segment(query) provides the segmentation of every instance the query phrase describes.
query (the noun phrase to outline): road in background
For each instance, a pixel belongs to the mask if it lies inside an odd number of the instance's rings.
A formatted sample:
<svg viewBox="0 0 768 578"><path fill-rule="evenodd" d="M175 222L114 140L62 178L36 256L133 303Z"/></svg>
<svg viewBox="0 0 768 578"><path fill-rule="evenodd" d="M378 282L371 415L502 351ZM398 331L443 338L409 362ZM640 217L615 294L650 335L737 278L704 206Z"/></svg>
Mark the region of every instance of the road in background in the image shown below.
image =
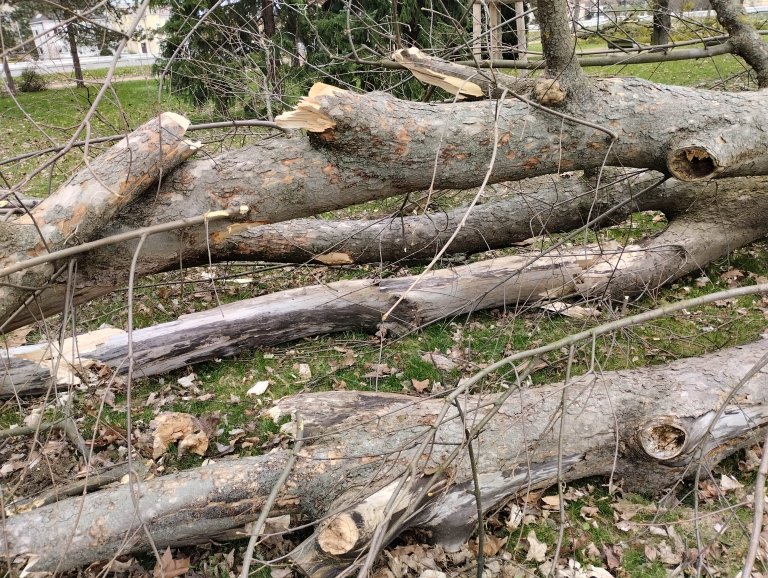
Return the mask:
<svg viewBox="0 0 768 578"><path fill-rule="evenodd" d="M63 58L54 60L35 60L9 63L12 76L18 77L27 69L31 69L41 74L64 73L68 74L74 71L71 58ZM130 54L121 56L117 63L117 68L132 66L149 66L155 63L156 57L149 54ZM113 60L113 56L96 56L92 57L80 56L81 65L84 70L103 69L110 67Z"/></svg>

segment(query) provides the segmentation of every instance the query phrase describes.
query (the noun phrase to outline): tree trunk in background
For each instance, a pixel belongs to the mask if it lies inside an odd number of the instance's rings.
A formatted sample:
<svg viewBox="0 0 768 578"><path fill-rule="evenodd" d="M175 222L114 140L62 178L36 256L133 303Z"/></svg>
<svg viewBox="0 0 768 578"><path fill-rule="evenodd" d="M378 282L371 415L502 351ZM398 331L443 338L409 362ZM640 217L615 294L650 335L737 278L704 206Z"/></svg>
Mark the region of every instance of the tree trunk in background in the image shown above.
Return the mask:
<svg viewBox="0 0 768 578"><path fill-rule="evenodd" d="M10 69L8 62L7 56L2 56L2 63L7 89L12 95L16 95L16 90L15 85ZM6 49L5 44L4 34L3 33L2 25L0 22L0 51L4 53ZM5 5L3 3L0 7L1 8Z"/></svg>
<svg viewBox="0 0 768 578"><path fill-rule="evenodd" d="M85 86L81 64L79 57L76 34L76 27L74 23L70 23L66 28L67 35L76 83L77 88L82 88Z"/></svg>
<svg viewBox="0 0 768 578"><path fill-rule="evenodd" d="M651 45L664 45L670 43L671 17L669 10L669 0L654 0L653 27L651 41Z"/></svg>

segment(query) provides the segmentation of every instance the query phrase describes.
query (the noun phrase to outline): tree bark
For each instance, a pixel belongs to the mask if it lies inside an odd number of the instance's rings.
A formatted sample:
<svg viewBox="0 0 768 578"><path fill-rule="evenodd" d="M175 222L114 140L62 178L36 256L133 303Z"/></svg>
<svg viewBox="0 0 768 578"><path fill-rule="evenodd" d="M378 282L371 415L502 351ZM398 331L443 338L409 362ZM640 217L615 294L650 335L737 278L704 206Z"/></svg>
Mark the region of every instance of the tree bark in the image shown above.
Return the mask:
<svg viewBox="0 0 768 578"><path fill-rule="evenodd" d="M607 211L612 212L592 227L617 224L631 212L656 209L663 212L671 222L681 219L703 223L707 255L702 255L699 249L681 244L682 249L701 265L736 248L738 243L748 243L768 234L760 219L766 207L768 178L730 179L705 183L685 183L670 179L653 188L663 178L659 173L646 172L629 177L622 170L606 170L603 176L600 191L595 191L595 181L576 175L524 180L513 188L514 198L475 206L469 214L465 225L451 246L447 255L469 254L508 246L538 235L569 231L588 223ZM431 259L449 238L466 212L465 207L444 213L373 220L327 221L319 219L298 219L272 225L232 224L223 221L186 229L183 236L174 231L156 234L149 238L137 262L136 274L140 276L175 269L182 262L186 267L227 260L305 263L310 261L331 265L398 261L417 262ZM80 257L73 302L79 304L125 285L137 240L102 247ZM8 330L24 325L39 317L60 311L67 288L66 276L44 290L35 301L36 317L27 312L19 315L7 326ZM157 223L164 215L150 213L142 223L119 215L103 234L116 234ZM754 200L751 211L745 214L741 207L745 195ZM730 231L730 238L715 235L716 231Z"/></svg>
<svg viewBox="0 0 768 578"><path fill-rule="evenodd" d="M366 549L371 527L365 524L383 517L382 504L394 495L395 509L387 537L413 527L450 549L464 542L475 528L476 516L471 472L467 458L450 459L466 446L466 431L498 409L473 442L476 446L482 503L486 511L510 497L563 480L610 474L629 490L652 491L696 472L699 465L706 471L725 456L759 439L768 421L768 375L764 368L741 384L749 369L764 355L764 345L759 343L655 367L581 376L564 385L522 389L509 394L460 395L456 399L466 417L463 421L451 401L380 393L338 392L299 395L281 400L269 414L276 420L289 415L302 416L305 443L287 483L281 488L272 515L290 514L293 527L320 520L315 533L291 554L296 567L313 576L324 577L355 563L356 556ZM29 571L68 570L130 551L148 548L139 520L145 524L158 548L210 540L255 519L290 453L283 449L263 456L226 461L164 477L143 481L135 488L139 515L133 510L130 486L122 485L6 518L0 553L19 564L36 559ZM351 530L343 541L332 532L339 526ZM399 481L404 481L399 499L395 491ZM417 475L403 480L414 467Z"/></svg>
<svg viewBox="0 0 768 578"><path fill-rule="evenodd" d="M258 223L283 221L406 192L435 188L465 188L479 183L487 172L490 183L601 166L606 162L660 170L687 181L701 181L713 177L768 174L768 118L751 113L764 107L765 93L718 94L675 87L664 87L633 79L596 80L589 111L572 106L568 119L517 100L506 100L499 109L498 123L493 122L498 105L493 102L434 104L405 102L383 94L362 95L318 85L295 111L281 118L283 125L310 128L310 138L273 139L207 160L188 162L162 180L152 202L133 206L119 218L119 227L136 227L193 216L238 205L256 207L249 218ZM195 238L199 248L206 243L202 228L153 237L145 246L146 253L167 261L168 248L180 247L172 261L185 260L186 236ZM454 65L450 74L463 74L483 92L499 90L508 81L491 73ZM617 139L591 125L569 120L572 115L606 119ZM52 312L43 296L44 309L27 312L34 318ZM80 297L101 293L91 285L80 292ZM429 68L430 60L421 57L417 65ZM0 243L12 246L16 232ZM402 58L414 60L412 52L401 51ZM423 168L435 166L435 177ZM43 283L30 283L25 286L41 287ZM497 128L498 139L491 138Z"/></svg>
<svg viewBox="0 0 768 578"><path fill-rule="evenodd" d="M406 296L388 321L394 330L414 329L437 319L495 307L515 307L518 303L542 301L571 295L585 300L621 298L654 289L695 270L716 258L768 234L768 222L763 218L768 210L768 195L754 195L751 211L743 212L744 189L735 185L731 199L716 186L707 189L698 184L695 204L684 210L685 205L675 207L678 196L668 198L673 219L665 231L654 237L625 247L587 246L549 254L533 253L523 256L498 258L430 273L409 291L417 277L348 281L283 291L181 317L176 321L133 332L134 357L139 371L146 377L197 362L226 356L258 346L266 346L313 335L352 329L374 331L382 321L382 316L400 296ZM56 367L56 382L68 385L91 359L125 372L128 341L123 331L105 338L102 333L80 335L76 349L67 344L61 350L65 363L58 363L57 347L53 344L26 346L0 352L0 397L37 393L45 388ZM68 351L79 351L79 359L68 358Z"/></svg>
<svg viewBox="0 0 768 578"><path fill-rule="evenodd" d="M671 17L669 10L669 0L654 0L653 7L653 27L651 41L651 45L665 45L670 43L670 32L672 28Z"/></svg>

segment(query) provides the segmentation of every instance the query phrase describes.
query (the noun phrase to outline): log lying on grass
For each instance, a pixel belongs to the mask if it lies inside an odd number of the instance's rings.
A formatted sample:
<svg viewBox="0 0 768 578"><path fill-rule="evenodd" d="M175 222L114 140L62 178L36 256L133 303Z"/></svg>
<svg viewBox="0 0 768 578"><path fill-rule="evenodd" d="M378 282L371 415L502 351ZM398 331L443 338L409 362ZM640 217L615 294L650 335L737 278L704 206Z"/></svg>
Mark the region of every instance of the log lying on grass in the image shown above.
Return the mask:
<svg viewBox="0 0 768 578"><path fill-rule="evenodd" d="M686 212L672 200L666 201L673 219L665 231L657 236L625 247L604 245L561 249L549 253L499 258L430 273L410 289L417 277L346 281L279 292L181 317L177 320L133 332L136 375L150 376L198 362L227 356L256 347L272 345L319 334L349 330L376 331L384 315L401 295L405 297L388 321L396 330L412 330L435 320L487 308L504 307L571 296L585 299L622 298L652 290L692 271L733 249L768 235L768 221L762 217L768 210L768 193L754 192L752 210L745 212L737 201L753 180L746 179L742 189L738 180L723 188L702 186L701 196ZM121 373L127 370L128 335L116 329L78 336L77 347L47 343L0 350L0 398L38 393L47 389L54 373L58 384L70 384L94 361L107 364ZM663 203L667 188L656 193Z"/></svg>
<svg viewBox="0 0 768 578"><path fill-rule="evenodd" d="M762 342L662 366L581 376L568 383L512 391L505 400L498 394L459 395L456 399L465 417L464 422L449 399L425 399L384 393L336 392L298 395L281 400L269 414L276 419L299 413L303 419L305 444L272 510L273 515L290 514L292 528L315 521L317 530L291 554L296 567L315 577L328 577L352 563L367 546L373 522L388 517L382 507L393 496L394 511L386 536L392 537L409 528L418 528L430 539L451 548L463 543L473 530L476 517L471 471L465 450L468 432L490 412L499 409L474 441L483 507L487 510L510 497L563 480L611 474L616 483L623 479L626 488L649 491L694 473L699 465L706 469L737 449L761 440L768 421L768 373L763 369L741 382L766 350ZM283 448L264 456L224 461L169 476L143 481L135 487L136 512L128 485L105 489L85 497L70 499L5 519L0 555L33 571L67 570L148 546L142 522L158 548L213 539L256 518L291 451ZM560 424L562 402L566 408L564 422ZM341 527L347 530L342 536L333 532ZM394 493L402 481L401 495Z"/></svg>
<svg viewBox="0 0 768 578"><path fill-rule="evenodd" d="M414 330L432 321L494 307L512 307L529 302L541 302L572 295L588 300L637 294L681 276L719 255L726 241L742 242L768 228L768 223L762 223L760 228L736 231L716 229L703 236L694 234L707 224L689 218L674 221L661 235L640 244L624 246L605 244L520 256L503 257L415 276L370 280L343 281L288 290L236 302L132 332L135 375L147 377L206 360L228 356L256 347L273 345L320 334L350 330L376 331L392 307L386 326L398 332ZM53 375L61 386L78 382L78 376L94 362L108 365L120 373L127 372L128 334L111 328L78 336L75 348L69 339L62 346L49 342L0 350L0 398L45 392Z"/></svg>
<svg viewBox="0 0 768 578"><path fill-rule="evenodd" d="M660 210L671 220L695 214L711 223L706 230L742 231L748 235L741 242L750 242L766 234L761 215L768 211L768 177L761 177L690 183L670 179L654 188L649 188L663 178L659 173L647 172L629 177L621 170L605 170L599 191L595 191L595 181L576 175L527 179L515 185L516 196L506 200L478 205L467 214L465 225L448 248L446 255L470 254L506 247L534 236L569 231L584 225L610 210L610 215L594 223L593 227L615 224L635 211ZM278 263L318 263L332 265L380 262L425 262L443 247L467 212L466 207L450 211L375 220L347 220L299 219L266 225L220 221L209 223L207 227L189 227L180 238L177 231L158 233L148 238L137 261L136 274L140 276L177 269L180 261L187 267L223 261L254 261ZM133 240L96 249L80 257L72 302L80 304L113 291L126 284L137 241ZM9 330L61 310L67 291L67 276L63 275L37 297L34 307L16 317L8 326ZM104 230L105 235L122 233L130 229L119 221ZM715 256L723 255L739 246L731 239L720 246ZM751 197L749 213L742 211L745 196ZM696 255L700 266L706 264Z"/></svg>
<svg viewBox="0 0 768 578"><path fill-rule="evenodd" d="M17 263L93 239L120 210L133 202L152 185L188 158L199 148L200 144L183 138L190 121L175 113L166 112L137 129L97 158L86 162L86 167L53 194L27 213L7 222L0 223L0 246L7 250L0 251L0 270ZM0 287L0 324L21 305L29 295L29 287L45 286L55 270L54 263L45 263L3 277Z"/></svg>
<svg viewBox="0 0 768 578"><path fill-rule="evenodd" d="M434 188L469 188L479 184L487 173L491 183L614 164L655 169L687 181L701 181L714 177L768 175L767 119L751 112L764 108L766 96L761 93L718 93L658 85L634 79L595 80L588 102L568 104L569 120L551 111L532 108L529 103L511 99L502 102L432 103L406 102L384 94L358 94L321 85L316 86L295 113L289 113L279 122L309 130L310 137L277 138L204 160L184 163L153 193L153 202L134 205L111 225L119 229L146 226L242 205L254 207L252 221L275 223L403 193ZM144 246L148 254L158 250L168 266L168 247L179 251L175 262L186 260L187 234L195 237L197 250L189 256L192 262L204 255L198 250L207 242L205 226L155 237ZM456 65L450 70L491 88L503 86L505 76ZM22 323L61 310L60 287L49 300L43 293L41 310L36 302ZM80 300L101 293L94 277L83 280ZM410 53L404 54L426 71L436 60L419 58ZM226 241L229 234L220 229L220 240ZM8 315L0 311L0 327Z"/></svg>

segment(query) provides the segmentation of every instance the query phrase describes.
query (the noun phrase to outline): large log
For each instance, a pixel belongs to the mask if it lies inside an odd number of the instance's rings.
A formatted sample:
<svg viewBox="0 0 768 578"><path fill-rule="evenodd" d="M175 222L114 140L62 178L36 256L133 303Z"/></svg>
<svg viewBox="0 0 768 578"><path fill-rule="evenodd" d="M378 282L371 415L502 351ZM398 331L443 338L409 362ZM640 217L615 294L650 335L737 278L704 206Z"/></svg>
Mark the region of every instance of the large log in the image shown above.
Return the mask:
<svg viewBox="0 0 768 578"><path fill-rule="evenodd" d="M444 400L370 392L334 392L298 395L280 400L270 414L274 419L301 413L305 444L286 484L280 490L272 514L290 514L293 527L322 520L314 534L292 554L296 567L315 577L329 576L355 561L371 534L370 522L387 517L380 505L394 498L388 537L412 527L449 548L463 543L473 530L476 519L471 468L463 450L473 427L487 417L488 421L474 440L483 507L487 510L507 498L563 480L611 474L615 480L624 479L625 488L652 491L703 468L703 473L725 456L762 438L768 419L768 374L764 368L744 379L766 350L762 342L656 367L581 376L564 385L519 389L513 380L508 394L450 395ZM67 570L148 546L142 522L158 547L207 541L255 519L290 453L285 448L260 457L226 461L168 476L143 481L134 488L122 485L6 518L0 556L36 571ZM463 420L452 402L453 397L465 416ZM348 530L342 535L333 534L339 527Z"/></svg>
<svg viewBox="0 0 768 578"><path fill-rule="evenodd" d="M201 146L183 138L190 121L176 113L164 113L134 131L97 158L86 162L86 168L78 173L52 195L26 213L8 222L0 223L0 244L5 250L0 252L0 271L19 262L36 257L93 239L118 211L127 206L175 167L190 157ZM30 293L29 287L44 287L55 271L54 263L49 262L10 274L2 275L4 284L0 285L0 324L21 306Z"/></svg>
<svg viewBox="0 0 768 578"><path fill-rule="evenodd" d="M402 101L384 93L360 94L318 86L300 107L302 115L283 122L310 127L310 137L276 138L205 160L184 163L153 192L153 202L134 205L113 224L120 229L176 220L242 205L258 208L250 218L259 223L283 221L411 191L439 188L467 188L479 184L487 172L491 183L613 164L654 169L690 181L731 176L768 175L768 118L750 112L764 108L766 96L763 92L730 94L659 85L635 79L592 80L589 102L567 104L567 116L514 99L497 102L418 103ZM186 235L205 240L204 226L149 239L144 250L167 255L168 248L177 247L177 262L185 260ZM489 77L488 86L503 87L502 77ZM464 66L466 77L479 77L478 71ZM11 230L0 248L15 242ZM99 293L84 287L84 294ZM29 311L34 318L41 311Z"/></svg>
<svg viewBox="0 0 768 578"><path fill-rule="evenodd" d="M739 201L746 192L736 180L733 187L694 185L688 198L693 204L685 212L664 187L656 193L661 204L667 201L673 220L660 235L625 247L589 246L548 253L499 258L430 273L409 291L417 277L348 281L288 290L234 303L205 312L182 316L178 320L133 332L134 354L138 375L151 376L189 364L236 354L241 351L324 333L357 330L374 331L382 322L382 317L401 295L404 299L387 322L396 329L415 329L434 320L487 308L502 307L569 296L587 300L633 296L654 289L694 270L734 249L768 234L768 197L761 190L752 195L752 210L745 212ZM120 330L78 336L77 347L44 343L0 351L0 397L27 395L46 390L55 370L55 383L68 384L93 360L107 364L121 372L127 370L128 336ZM71 359L70 351L78 351L79 358ZM753 181L745 180L745 188Z"/></svg>
<svg viewBox="0 0 768 578"><path fill-rule="evenodd" d="M662 174L649 171L628 177L625 171L614 169L604 171L597 191L595 179L573 174L526 179L513 187L514 196L508 199L476 205L468 214L465 207L443 212L368 220L348 220L298 219L274 224L232 223L225 221L209 222L207 228L189 227L180 240L176 231L157 233L149 238L137 261L136 274L140 276L176 269L181 259L185 267L230 260L287 263L313 262L334 265L377 262L422 261L431 259L445 244L465 217L467 222L448 248L447 256L473 253L510 246L533 236L569 231L593 221L593 227L615 224L634 211L662 210L670 221L695 215L699 221L711 223L703 230L710 247L717 249L707 259L719 257L740 246L732 239L722 243L710 237L707 231L742 231L739 244L748 243L767 234L761 214L768 209L768 178L760 177L689 183L668 179L655 188L650 186L663 180ZM136 239L101 247L81 256L71 298L76 305L125 286L137 243ZM62 275L37 296L34 309L17 315L6 327L10 330L61 310L67 290L68 276ZM105 230L105 234L121 234L131 229L119 219ZM708 262L692 248L684 247L701 266ZM745 213L742 209L745 197L750 197L751 210ZM607 211L611 212L602 219L597 218Z"/></svg>

